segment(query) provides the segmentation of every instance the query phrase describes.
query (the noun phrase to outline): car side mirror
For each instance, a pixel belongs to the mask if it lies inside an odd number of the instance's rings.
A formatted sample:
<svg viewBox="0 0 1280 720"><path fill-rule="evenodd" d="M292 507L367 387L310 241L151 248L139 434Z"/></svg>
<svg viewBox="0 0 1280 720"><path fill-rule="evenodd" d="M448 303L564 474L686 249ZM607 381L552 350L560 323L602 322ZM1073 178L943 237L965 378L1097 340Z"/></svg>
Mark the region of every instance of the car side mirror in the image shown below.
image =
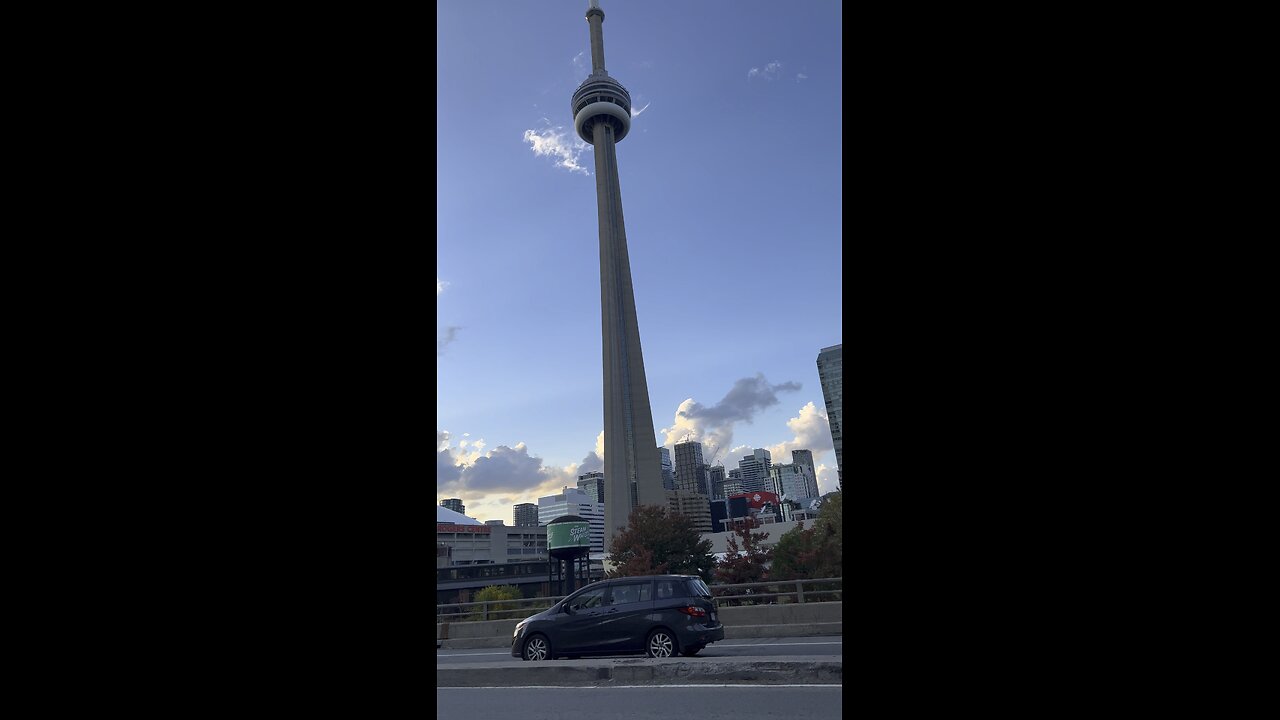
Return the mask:
<svg viewBox="0 0 1280 720"><path fill-rule="evenodd" d="M571 605L566 605L562 607L562 612L572 615L574 611Z"/></svg>

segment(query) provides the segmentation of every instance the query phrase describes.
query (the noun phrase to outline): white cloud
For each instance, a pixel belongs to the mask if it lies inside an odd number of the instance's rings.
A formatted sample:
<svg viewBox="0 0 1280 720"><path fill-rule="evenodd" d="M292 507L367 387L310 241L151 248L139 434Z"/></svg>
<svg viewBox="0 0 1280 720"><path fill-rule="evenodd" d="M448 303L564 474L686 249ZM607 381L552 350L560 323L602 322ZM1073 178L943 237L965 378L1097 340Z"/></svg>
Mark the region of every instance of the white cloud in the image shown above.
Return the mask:
<svg viewBox="0 0 1280 720"><path fill-rule="evenodd" d="M556 159L555 165L573 172L579 172L585 175L590 175L589 171L579 163L580 156L587 147L586 143L570 134L563 126L555 126L536 131L531 129L524 131L523 139L530 144L535 156L548 156Z"/></svg>
<svg viewBox="0 0 1280 720"><path fill-rule="evenodd" d="M644 107L638 110L633 107L631 110L631 117L637 117L643 112L648 109L652 102L646 103Z"/></svg>
<svg viewBox="0 0 1280 720"><path fill-rule="evenodd" d="M834 449L828 419L825 413L816 407L814 402L810 401L800 409L798 415L788 420L786 425L795 435L792 439L768 447L774 463L787 463L791 461L791 451L797 449L807 449L812 451L816 458L819 453Z"/></svg>
<svg viewBox="0 0 1280 720"><path fill-rule="evenodd" d="M437 295L442 294L446 287L448 287L450 283L446 281L443 281L438 278L437 281Z"/></svg>
<svg viewBox="0 0 1280 720"><path fill-rule="evenodd" d="M518 442L513 448L502 444L486 452L484 441L462 439L454 446L450 432L437 431L437 501L452 497L461 498L466 508L465 514L478 520L502 519L508 525L512 524L512 505L520 503L536 503L539 497L559 493L564 487L577 488L577 475L583 472L576 463L565 466L545 465L541 457L531 455L525 442ZM603 453L603 432L597 437L596 449Z"/></svg>
<svg viewBox="0 0 1280 720"><path fill-rule="evenodd" d="M828 466L824 464L816 464L815 469L817 473L817 482L819 489L819 494L824 495L830 492L836 491L840 486L837 468Z"/></svg>
<svg viewBox="0 0 1280 720"><path fill-rule="evenodd" d="M797 82L799 82L805 79L808 79L808 76L802 73L798 73L796 77Z"/></svg>
<svg viewBox="0 0 1280 720"><path fill-rule="evenodd" d="M780 61L773 61L766 65L763 70L755 67L751 68L747 74L748 81L758 77L769 82L776 79L780 76L783 65Z"/></svg>
<svg viewBox="0 0 1280 720"><path fill-rule="evenodd" d="M586 71L586 63L584 59L585 51L581 51L573 57L571 61L575 69L581 73Z"/></svg>

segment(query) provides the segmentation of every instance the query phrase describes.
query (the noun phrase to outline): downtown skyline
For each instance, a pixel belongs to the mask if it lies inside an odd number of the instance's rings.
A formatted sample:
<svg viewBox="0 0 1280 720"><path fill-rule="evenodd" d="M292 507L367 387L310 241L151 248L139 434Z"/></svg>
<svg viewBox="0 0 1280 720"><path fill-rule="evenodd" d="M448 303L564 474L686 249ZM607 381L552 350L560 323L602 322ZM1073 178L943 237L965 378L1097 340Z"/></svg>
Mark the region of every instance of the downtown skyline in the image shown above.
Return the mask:
<svg viewBox="0 0 1280 720"><path fill-rule="evenodd" d="M617 152L634 288L655 430L654 444L670 448L686 437L703 442L706 459L731 469L755 447L786 456L797 447L812 450L821 493L836 489L835 459L815 362L820 348L842 343L840 7L837 2L806 2L784 7L753 2L651 3L604 2L607 67L632 93L632 130ZM568 98L591 70L583 1L469 3L445 0L437 4L437 499L461 498L473 518L511 522L511 506L576 485L578 475L601 468L599 263L593 149L574 136Z"/></svg>

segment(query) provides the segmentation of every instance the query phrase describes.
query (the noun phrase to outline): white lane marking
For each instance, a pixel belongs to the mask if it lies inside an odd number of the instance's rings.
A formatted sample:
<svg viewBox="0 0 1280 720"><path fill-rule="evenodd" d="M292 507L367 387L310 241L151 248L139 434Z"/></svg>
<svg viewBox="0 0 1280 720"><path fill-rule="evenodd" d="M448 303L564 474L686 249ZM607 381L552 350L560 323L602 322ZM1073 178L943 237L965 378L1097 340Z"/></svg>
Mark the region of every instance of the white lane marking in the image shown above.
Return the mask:
<svg viewBox="0 0 1280 720"><path fill-rule="evenodd" d="M438 687L436 691L455 690L499 690L534 689L563 690L570 687L576 690L581 689L630 689L639 688L652 689L657 687L698 688L744 688L748 687L757 688L778 688L795 687L818 688L830 688L842 690L842 684L675 684L667 685L651 684L636 686L597 686L593 685L575 686L497 686L475 687Z"/></svg>
<svg viewBox="0 0 1280 720"><path fill-rule="evenodd" d="M771 643L749 644L736 644L714 643L708 646L709 648L724 647L771 647L788 646L811 645L837 645L842 644L842 641L824 641L822 642L790 643Z"/></svg>
<svg viewBox="0 0 1280 720"><path fill-rule="evenodd" d="M708 647L714 648L737 647L768 647L791 646L818 645L841 645L843 641L825 641L821 642L795 643L771 643L749 644L733 644L715 643ZM444 657L472 656L493 655L501 655L510 656L510 652L488 653L453 653L443 654Z"/></svg>

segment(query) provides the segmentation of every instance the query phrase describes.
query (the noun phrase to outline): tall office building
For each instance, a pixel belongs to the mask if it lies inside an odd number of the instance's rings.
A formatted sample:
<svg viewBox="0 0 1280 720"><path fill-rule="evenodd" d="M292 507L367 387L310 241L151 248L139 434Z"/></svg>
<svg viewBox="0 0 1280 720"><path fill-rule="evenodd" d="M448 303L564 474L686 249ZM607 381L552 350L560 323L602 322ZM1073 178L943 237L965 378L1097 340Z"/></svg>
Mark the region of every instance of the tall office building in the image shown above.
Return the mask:
<svg viewBox="0 0 1280 720"><path fill-rule="evenodd" d="M817 359L817 365L837 461L838 477L842 483L842 343L830 347L822 348Z"/></svg>
<svg viewBox="0 0 1280 720"><path fill-rule="evenodd" d="M460 499L455 498L440 500L440 505L461 514L465 514L465 506Z"/></svg>
<svg viewBox="0 0 1280 720"><path fill-rule="evenodd" d="M674 468L670 452L668 449L662 446L658 446L662 471L663 486L665 490L671 490L675 489L675 479Z"/></svg>
<svg viewBox="0 0 1280 720"><path fill-rule="evenodd" d="M816 469L813 460L813 456L811 451L806 449L791 450L793 464L804 465L807 469L810 476L816 480Z"/></svg>
<svg viewBox="0 0 1280 720"><path fill-rule="evenodd" d="M770 477L771 455L768 450L755 448L752 455L744 456L739 462L739 467L741 479L742 492L771 491L772 484Z"/></svg>
<svg viewBox="0 0 1280 720"><path fill-rule="evenodd" d="M591 0L585 16L589 26L592 72L574 93L570 103L577 135L594 148L601 278L604 415L604 471L607 487L605 505L606 543L627 523L631 512L637 505L666 505L644 365L629 261L615 145L628 134L631 123L631 99L627 90L606 72L602 28L605 15L596 0Z"/></svg>
<svg viewBox="0 0 1280 720"><path fill-rule="evenodd" d="M799 502L807 498L818 496L816 480L807 467L799 462L791 464L773 465L770 469L772 492L787 499Z"/></svg>
<svg viewBox="0 0 1280 720"><path fill-rule="evenodd" d="M591 543L590 552L597 553L604 552L604 507L590 495L577 489L565 487L560 494L538 498L539 525L545 525L556 518L568 515L574 515L582 518L588 522Z"/></svg>
<svg viewBox="0 0 1280 720"><path fill-rule="evenodd" d="M697 441L689 441L675 444L675 470L676 488L687 493L694 492L709 496L710 490L707 484L707 467L704 461L702 444Z"/></svg>
<svg viewBox="0 0 1280 720"><path fill-rule="evenodd" d="M744 491L742 484L740 469L730 469L724 484L724 497L727 498L740 494Z"/></svg>
<svg viewBox="0 0 1280 720"><path fill-rule="evenodd" d="M667 491L668 507L671 512L689 517L695 530L699 533L708 533L712 531L711 510L711 504L709 498L705 494L678 489L674 491Z"/></svg>
<svg viewBox="0 0 1280 720"><path fill-rule="evenodd" d="M579 476L577 484L579 489L586 493L600 503L605 503L605 482L603 473L598 471L592 471Z"/></svg>
<svg viewBox="0 0 1280 720"><path fill-rule="evenodd" d="M521 503L513 506L513 518L514 526L521 527L538 526L538 505L531 503Z"/></svg>
<svg viewBox="0 0 1280 720"><path fill-rule="evenodd" d="M717 465L708 468L708 483L711 489L711 495L712 499L720 499L725 497L724 488L726 480L725 467Z"/></svg>

